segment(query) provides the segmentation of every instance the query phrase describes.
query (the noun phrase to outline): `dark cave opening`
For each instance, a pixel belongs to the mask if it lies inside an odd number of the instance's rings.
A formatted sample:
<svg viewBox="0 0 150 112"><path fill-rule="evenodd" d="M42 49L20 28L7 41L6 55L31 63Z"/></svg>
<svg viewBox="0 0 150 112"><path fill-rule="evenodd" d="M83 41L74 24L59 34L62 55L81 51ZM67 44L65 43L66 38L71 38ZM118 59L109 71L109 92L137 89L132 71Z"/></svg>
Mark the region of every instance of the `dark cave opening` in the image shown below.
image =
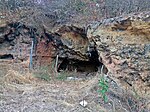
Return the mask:
<svg viewBox="0 0 150 112"><path fill-rule="evenodd" d="M4 55L0 55L0 59L14 59L13 55L11 54L2 54Z"/></svg>
<svg viewBox="0 0 150 112"><path fill-rule="evenodd" d="M101 69L102 66L104 66L103 70L103 74L104 73L106 74L108 71L104 64L99 61L98 62L86 61L76 60L70 59L64 58L66 59L60 59L60 62L62 62L58 64L58 68L57 70L58 72L65 71L71 71L84 72L93 73L91 72L96 72Z"/></svg>
<svg viewBox="0 0 150 112"><path fill-rule="evenodd" d="M79 60L75 59L64 58L60 58L59 61L61 63L58 63L57 71L59 72L64 71L71 71L84 72L93 73L91 72L96 72L101 69L102 66L104 66L104 68L103 72L105 73L109 72L108 71L104 64L99 60L99 56L97 50L95 49L93 50L91 50L88 55L89 59L88 61Z"/></svg>
<svg viewBox="0 0 150 112"><path fill-rule="evenodd" d="M78 72L94 72L98 71L98 68L96 64L92 62L88 61L84 61L78 60L69 59L65 58L66 59L61 59L61 62L58 66L58 70L57 68L58 72L63 71L67 71L65 70L70 71L75 71L76 70Z"/></svg>

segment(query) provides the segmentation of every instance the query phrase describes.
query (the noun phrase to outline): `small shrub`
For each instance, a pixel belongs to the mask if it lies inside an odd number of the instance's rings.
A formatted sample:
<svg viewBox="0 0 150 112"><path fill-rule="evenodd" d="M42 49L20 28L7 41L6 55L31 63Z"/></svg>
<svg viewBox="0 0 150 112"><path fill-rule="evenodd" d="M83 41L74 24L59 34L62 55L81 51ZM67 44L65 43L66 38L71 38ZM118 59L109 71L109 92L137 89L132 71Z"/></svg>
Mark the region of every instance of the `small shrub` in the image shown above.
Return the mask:
<svg viewBox="0 0 150 112"><path fill-rule="evenodd" d="M59 75L57 76L56 79L61 80L66 80L67 79L67 75L63 72L57 74Z"/></svg>
<svg viewBox="0 0 150 112"><path fill-rule="evenodd" d="M42 67L37 71L33 74L33 76L39 79L45 80L46 81L50 81L51 79L51 77L49 69L47 66L43 66L45 67Z"/></svg>
<svg viewBox="0 0 150 112"><path fill-rule="evenodd" d="M103 78L105 77L101 77L99 81L98 86L102 89L98 90L98 93L100 93L104 101L105 102L109 101L108 100L106 93L107 93L109 87L108 86L108 82Z"/></svg>
<svg viewBox="0 0 150 112"><path fill-rule="evenodd" d="M44 73L40 74L38 73L33 75L35 76L35 77L39 79L45 80L46 81L50 81L51 79L49 74Z"/></svg>
<svg viewBox="0 0 150 112"><path fill-rule="evenodd" d="M136 99L140 99L140 97L137 92L135 88L133 86L133 90L132 88L133 92L133 94Z"/></svg>

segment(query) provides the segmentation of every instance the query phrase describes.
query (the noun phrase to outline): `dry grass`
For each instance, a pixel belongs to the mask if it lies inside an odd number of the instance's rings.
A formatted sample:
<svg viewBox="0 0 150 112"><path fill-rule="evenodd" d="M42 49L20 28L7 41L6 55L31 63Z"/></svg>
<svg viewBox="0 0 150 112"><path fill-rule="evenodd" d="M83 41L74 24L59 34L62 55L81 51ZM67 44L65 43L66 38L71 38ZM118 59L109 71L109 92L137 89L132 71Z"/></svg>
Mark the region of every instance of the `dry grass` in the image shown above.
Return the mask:
<svg viewBox="0 0 150 112"><path fill-rule="evenodd" d="M1 105L0 109L4 110L4 112L11 111L17 111L22 110L25 112L29 112L27 111L33 112L35 111L40 112L44 111L51 112L83 112L99 112L97 111L106 112L130 112L130 110L134 110L131 112L135 112L133 107L130 107L127 102L129 98L131 99L131 101L136 104L134 101L134 98L131 98L130 94L121 92L120 87L115 85L114 83L109 85L108 99L108 103L104 103L102 99L99 96L97 92L98 81L99 77L99 73L97 73L97 75L90 79L84 80L65 81L57 80L52 80L48 82L40 80L36 81L36 78L33 77L31 73L21 74L20 75L17 71L11 70L9 70L7 74L3 77L3 83L5 83L5 86L0 86L3 87L0 91L2 106ZM87 107L85 108L79 105L79 102L83 100L86 100L88 103ZM139 104L140 107L142 105L141 111L142 110L144 105L144 109L147 105L147 101L145 105ZM8 107L3 102L5 102L10 106ZM14 109L14 105L18 107ZM138 101L137 99L136 102ZM21 100L21 105L20 103ZM147 112L149 111L144 111Z"/></svg>
<svg viewBox="0 0 150 112"><path fill-rule="evenodd" d="M101 112L136 112L146 110L145 108L149 109L149 102L142 99L137 99L128 92L123 92L121 87L115 82L110 82L109 85L109 90L107 95L108 97L108 103L104 103L97 91L98 89L98 82L100 73L98 73L93 77L89 79L79 80L69 80L71 81L63 80L59 80L55 78L49 81L44 81L40 79L35 78L33 74L28 72L24 73L25 74L20 74L20 72L14 70L10 67L6 74L1 78L0 83L0 99L2 103L1 104L0 108L3 112L14 111L19 111L21 110L25 112L35 112L33 111L41 112L45 111L50 112L62 112L60 111L67 112L97 112L101 110ZM79 105L79 102L83 100L86 100L88 103L87 107L85 108ZM40 69L39 74L42 75L42 73L51 74L47 71L48 69L47 68L44 68ZM129 106L132 101L133 105ZM147 112L149 111L144 111Z"/></svg>
<svg viewBox="0 0 150 112"><path fill-rule="evenodd" d="M23 75L24 74L19 74L17 71L13 70L9 70L5 76L3 78L4 82L11 83L21 84L32 83L34 80L35 82L35 78L32 76L31 72L30 74L29 72Z"/></svg>
<svg viewBox="0 0 150 112"><path fill-rule="evenodd" d="M142 35L144 36L147 37L148 41L150 41L149 34L150 36L150 23L148 22L136 21L132 23L132 27L131 27L128 29L132 36L133 35L137 35L135 36Z"/></svg>

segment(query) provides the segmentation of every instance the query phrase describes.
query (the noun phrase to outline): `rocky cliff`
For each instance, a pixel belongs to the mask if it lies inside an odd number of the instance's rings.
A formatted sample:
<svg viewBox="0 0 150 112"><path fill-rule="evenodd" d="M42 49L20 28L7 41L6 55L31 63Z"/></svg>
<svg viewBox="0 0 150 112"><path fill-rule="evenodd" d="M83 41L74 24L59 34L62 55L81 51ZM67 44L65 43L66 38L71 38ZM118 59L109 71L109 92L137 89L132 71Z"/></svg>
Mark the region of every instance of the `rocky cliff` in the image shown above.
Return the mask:
<svg viewBox="0 0 150 112"><path fill-rule="evenodd" d="M104 20L104 21L100 22L95 25L91 25L89 30L88 31L88 37L93 40L96 44L99 54L102 59L102 63L106 66L109 72L108 75L110 75L115 79L119 79L119 83L125 87L128 88L136 89L141 96L145 96L143 95L149 96L150 94L150 12L146 12L144 13L140 13L123 16Z"/></svg>
<svg viewBox="0 0 150 112"><path fill-rule="evenodd" d="M33 55L33 64L36 69L39 66L51 65L58 55L58 65L57 67L58 71L64 70L68 70L72 71L76 70L80 72L93 72L98 71L99 66L105 65L105 74L112 77L114 80L118 80L120 84L128 88L135 89L141 94L149 95L150 79L150 35L150 12L143 12L141 13L137 13L131 14L124 16L107 19L100 21L90 25L86 28L81 28L71 25L69 26L65 25L57 28L56 32L52 32L48 27L44 25L40 28L40 32L38 32L38 27L34 27L30 25L24 23L18 22L1 22L0 34L0 59L6 61L6 58L11 63L21 63L19 64L28 69L29 65L29 59L32 41L34 42Z"/></svg>
<svg viewBox="0 0 150 112"><path fill-rule="evenodd" d="M93 71L93 72L98 70L98 66L103 64L98 60L98 53L95 47L95 45L90 44L89 40L88 40L86 32L84 28L79 28L75 26L65 26L67 25L62 26L55 32L50 32L48 28L44 26L41 29L43 30L40 32L37 31L38 28L19 22L10 22L6 23L5 21L5 24L1 24L0 30L1 28L0 44L1 42L0 49L1 49L0 54L0 58L1 62L6 62L6 61L12 64L13 63L19 63L22 70L26 68L28 69L30 64L32 63L34 69L38 68L42 66L52 66L53 63L58 55L58 71L63 70L69 69L70 71L74 71L74 70L86 72L87 71ZM33 52L31 54L31 48ZM33 60L30 60L32 56ZM33 49L32 46L32 42L33 44Z"/></svg>

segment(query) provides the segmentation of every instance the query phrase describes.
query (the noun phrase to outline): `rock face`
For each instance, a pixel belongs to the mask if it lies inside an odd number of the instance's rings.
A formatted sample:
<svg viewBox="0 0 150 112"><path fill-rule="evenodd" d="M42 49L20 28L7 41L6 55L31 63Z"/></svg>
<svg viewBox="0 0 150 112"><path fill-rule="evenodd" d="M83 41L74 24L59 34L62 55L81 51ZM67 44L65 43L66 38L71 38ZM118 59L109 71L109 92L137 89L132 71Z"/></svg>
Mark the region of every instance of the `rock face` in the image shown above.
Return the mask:
<svg viewBox="0 0 150 112"><path fill-rule="evenodd" d="M90 25L88 31L83 28L79 28L75 26L67 26L65 25L61 27L55 32L50 32L49 29L44 26L41 28L40 32L35 28L29 25L24 24L19 22L10 23L6 23L0 24L0 60L7 59L26 64L27 69L29 66L29 59L32 40L34 44L33 51L33 62L34 68L39 66L52 65L56 58L58 58L57 67L58 71L64 70L68 70L72 71L76 70L80 72L94 72L98 70L98 67L101 67L104 63L105 67L105 73L112 76L114 80L116 79L120 81L120 83L127 87L134 88L139 94L143 94L148 95L150 87L150 24L150 11L145 13L133 14L123 17L119 17L107 19L100 22L94 25Z"/></svg>
<svg viewBox="0 0 150 112"><path fill-rule="evenodd" d="M49 28L48 30L45 26L43 26L43 30L42 32L38 32L37 28L18 22L13 22L15 23L8 23L4 25L1 25L0 29L1 33L0 40L1 43L0 48L1 49L0 54L0 60L5 59L12 59L13 62L25 64L24 67L29 68L29 63L31 63L30 57L31 55L31 51L32 41L33 43L33 51L32 55L33 59L33 67L36 68L43 66L51 66L57 57L58 57L58 64L57 62L58 67L58 71L63 70L71 70L71 71L75 70L83 72L94 72L98 70L98 66L100 66L103 64L99 61L99 57L95 44L90 44L90 43L87 37L85 29L79 28L75 26L67 26L65 25L59 28L56 33L49 32Z"/></svg>
<svg viewBox="0 0 150 112"><path fill-rule="evenodd" d="M30 55L30 49L32 40L36 41L37 36L36 29L30 26L26 26L25 24L18 22L14 22L10 23L7 23L0 26L0 57L4 57L3 58L4 59L8 59L6 58L10 59L10 57L11 56L14 61L18 62L22 62L26 60L28 60L28 59ZM3 59L1 58L0 59Z"/></svg>
<svg viewBox="0 0 150 112"><path fill-rule="evenodd" d="M125 17L118 17L106 20L102 22L98 23L98 24L95 28L95 29L91 27L92 28L88 30L88 37L90 38L96 43L98 52L102 59L102 61L114 78L115 79L119 79L119 80L122 84L122 85L130 88L134 88L140 95L149 95L150 93L150 12L146 12L148 13L145 13L129 15Z"/></svg>
<svg viewBox="0 0 150 112"><path fill-rule="evenodd" d="M44 32L41 39L38 41L37 50L36 56L39 57L39 54L42 54L40 61L42 59L46 60L42 57L52 58L48 61L46 62L50 64L48 65L51 65L51 61L57 58L58 56L58 71L63 70L71 70L71 71L75 70L83 72L89 71L87 72L94 72L98 70L98 66L102 65L98 58L99 58L98 53L94 45L90 45L90 43L87 37L86 32L84 29L76 27L77 26L68 26L64 25L57 30L58 31L54 33L48 32L49 31L44 28ZM42 42L44 47L39 47L42 46ZM44 50L46 47L47 51ZM47 55L44 54L46 53Z"/></svg>

